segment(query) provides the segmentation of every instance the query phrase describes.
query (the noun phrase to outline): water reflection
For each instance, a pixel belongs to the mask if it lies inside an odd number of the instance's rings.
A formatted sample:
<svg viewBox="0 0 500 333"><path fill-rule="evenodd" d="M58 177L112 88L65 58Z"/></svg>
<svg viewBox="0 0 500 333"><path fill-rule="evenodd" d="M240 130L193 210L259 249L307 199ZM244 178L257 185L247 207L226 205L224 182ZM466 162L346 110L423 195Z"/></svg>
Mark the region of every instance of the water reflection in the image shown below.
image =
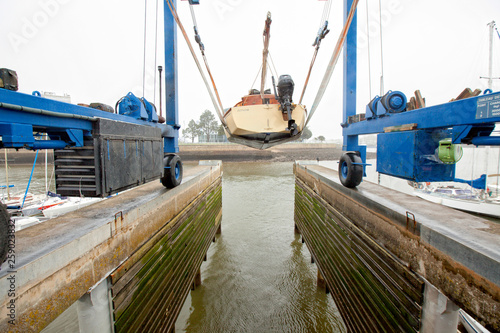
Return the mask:
<svg viewBox="0 0 500 333"><path fill-rule="evenodd" d="M343 330L339 315L331 296L316 287L317 266L311 263L310 254L298 235L294 234L293 210L294 206L294 178L291 163L225 163L223 181L223 209L222 234L209 250L207 262L201 267L202 285L189 294L176 326L178 332L339 332Z"/></svg>

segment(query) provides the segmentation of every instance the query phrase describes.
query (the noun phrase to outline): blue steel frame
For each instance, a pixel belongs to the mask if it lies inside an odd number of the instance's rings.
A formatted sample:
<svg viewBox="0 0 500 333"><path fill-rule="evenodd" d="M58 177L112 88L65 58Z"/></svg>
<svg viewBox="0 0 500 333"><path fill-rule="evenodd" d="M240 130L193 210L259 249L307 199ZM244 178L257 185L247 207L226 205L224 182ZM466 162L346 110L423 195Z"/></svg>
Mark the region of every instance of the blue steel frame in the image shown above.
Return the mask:
<svg viewBox="0 0 500 333"><path fill-rule="evenodd" d="M359 152L364 168L366 164L366 146L358 145L358 135L384 133L384 127L397 126L408 124L417 124L416 130L431 129L442 129L451 128L453 143L471 143L475 145L500 145L500 136L489 137L495 123L500 123L500 93L489 94L420 109L398 113L389 113L385 116L348 124L348 117L356 115L356 85L357 19L356 12L347 35L344 51L344 64L343 73L344 79L343 102L343 151L350 151ZM490 109L496 109L487 116L481 115L478 106L483 104L486 95L497 103ZM344 22L347 18L353 0L344 0Z"/></svg>
<svg viewBox="0 0 500 333"><path fill-rule="evenodd" d="M481 118L477 116L478 104L486 96L500 99L500 92L469 98L439 105L393 114L386 116L350 124L347 124L347 119L344 119L345 126L343 132L344 136L354 136L366 134L383 133L386 127L408 124L417 124L417 130L426 129L453 128L453 143L462 143L462 132L473 126L484 126L493 125L500 122L500 116L492 116L488 118ZM499 137L489 137L489 132L488 135L475 137L472 141L473 144L482 145L500 145Z"/></svg>
<svg viewBox="0 0 500 333"><path fill-rule="evenodd" d="M178 143L178 132L180 127L178 122L177 47L176 23L166 5L164 18L165 40L165 72L166 94L166 125L132 118L128 116L110 113L90 108L52 100L36 96L4 89L0 89L0 136L2 136L2 143L5 148L52 149L61 149L67 146L81 147L84 143L84 136L88 137L92 135L92 123L97 118L104 118L124 122L161 128L164 138L164 154L179 152ZM48 133L51 140L38 140L33 136L33 132Z"/></svg>
<svg viewBox="0 0 500 333"><path fill-rule="evenodd" d="M344 59L343 76L344 80L343 97L343 123L346 123L349 116L355 116L356 110L357 60L357 11L356 11L347 34L344 51ZM358 135L346 135L344 131L343 138L343 151L354 151L359 152L363 163L366 163L366 146L360 146L358 143ZM353 0L344 0L344 22L346 22Z"/></svg>
<svg viewBox="0 0 500 333"><path fill-rule="evenodd" d="M165 3L164 8L164 26L165 60L165 71L166 109L166 124L172 127L174 134L170 137L164 139L164 151L167 153L179 153L178 138L178 134L180 127L178 123L178 69L177 30L177 26L168 6ZM176 0L172 0L173 5L176 6Z"/></svg>

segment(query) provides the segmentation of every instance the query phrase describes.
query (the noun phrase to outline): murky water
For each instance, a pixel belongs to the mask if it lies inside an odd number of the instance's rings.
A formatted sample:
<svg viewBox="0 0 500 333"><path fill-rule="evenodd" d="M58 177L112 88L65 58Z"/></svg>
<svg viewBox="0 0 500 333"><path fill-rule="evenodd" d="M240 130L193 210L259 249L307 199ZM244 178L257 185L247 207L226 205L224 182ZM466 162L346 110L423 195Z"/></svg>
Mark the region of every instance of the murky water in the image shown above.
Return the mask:
<svg viewBox="0 0 500 333"><path fill-rule="evenodd" d="M344 329L332 297L316 286L317 267L311 261L310 254L298 235L294 233L294 177L291 163L225 163L223 179L223 204L222 233L208 251L208 261L201 266L202 285L190 293L176 324L176 332L340 332Z"/></svg>
<svg viewBox="0 0 500 333"><path fill-rule="evenodd" d="M24 194L29 181L30 174L32 169L32 165L14 165L10 164L8 167L9 184L15 186L10 189L10 195L23 193ZM29 192L35 194L41 194L45 192L45 165L41 164L37 164L34 169L31 184L30 182ZM49 190L55 192L55 181L53 173L53 165L49 164L47 168L47 184ZM0 166L0 185L6 185L6 172L5 167L2 163ZM0 197L2 194L6 195L7 193L5 189L0 189Z"/></svg>

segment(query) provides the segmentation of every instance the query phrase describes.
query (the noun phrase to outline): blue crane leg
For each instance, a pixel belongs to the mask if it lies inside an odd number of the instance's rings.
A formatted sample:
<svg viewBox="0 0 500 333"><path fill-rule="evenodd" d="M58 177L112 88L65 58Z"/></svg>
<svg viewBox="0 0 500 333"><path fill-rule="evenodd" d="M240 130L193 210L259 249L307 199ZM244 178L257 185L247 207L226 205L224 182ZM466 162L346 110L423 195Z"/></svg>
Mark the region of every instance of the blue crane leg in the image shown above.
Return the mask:
<svg viewBox="0 0 500 333"><path fill-rule="evenodd" d="M356 115L356 110L357 60L357 10L354 14L353 19L347 34L344 50L344 57L343 78L344 82L343 93L343 116L342 123L346 124L349 116L353 116ZM343 151L359 151L363 163L366 163L366 146L358 146L358 135L347 135L344 128L343 133ZM344 22L346 22L353 2L353 0L344 0Z"/></svg>
<svg viewBox="0 0 500 333"><path fill-rule="evenodd" d="M178 66L177 59L178 55L177 46L177 27L174 19L167 4L164 4L164 20L165 56L165 70L166 110L165 114L166 118L166 123L174 128L175 134L173 137L164 138L164 153L178 153L179 149L178 144L178 135L180 127L178 123ZM176 5L176 0L172 0L175 7Z"/></svg>
<svg viewBox="0 0 500 333"><path fill-rule="evenodd" d="M347 34L345 47L344 50L344 59L343 76L344 80L343 95L343 123L347 123L348 117L356 114L356 86L357 54L356 50L357 44L357 14L355 13L349 30ZM343 151L352 151L357 150L358 142L358 136L350 136L344 135L343 142ZM346 21L352 4L353 0L344 0L344 22Z"/></svg>

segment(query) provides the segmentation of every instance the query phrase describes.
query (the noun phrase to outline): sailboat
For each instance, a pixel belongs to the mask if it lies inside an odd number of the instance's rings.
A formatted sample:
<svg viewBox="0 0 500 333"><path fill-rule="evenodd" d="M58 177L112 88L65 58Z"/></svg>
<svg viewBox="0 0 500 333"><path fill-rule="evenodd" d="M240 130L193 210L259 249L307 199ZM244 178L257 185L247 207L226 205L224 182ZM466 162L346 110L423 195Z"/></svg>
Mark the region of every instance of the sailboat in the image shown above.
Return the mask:
<svg viewBox="0 0 500 333"><path fill-rule="evenodd" d="M267 61L270 36L271 14L268 12L264 30L264 42L263 59L260 91L256 89L250 90L249 94L244 96L235 106L226 110L224 114L225 130L228 141L259 149L266 149L279 144L299 139L305 126L307 113L306 106L293 103L292 98L294 87L294 83L290 75L281 75L278 80L277 89L273 78L274 93L269 89L265 89L265 84L267 73Z"/></svg>

